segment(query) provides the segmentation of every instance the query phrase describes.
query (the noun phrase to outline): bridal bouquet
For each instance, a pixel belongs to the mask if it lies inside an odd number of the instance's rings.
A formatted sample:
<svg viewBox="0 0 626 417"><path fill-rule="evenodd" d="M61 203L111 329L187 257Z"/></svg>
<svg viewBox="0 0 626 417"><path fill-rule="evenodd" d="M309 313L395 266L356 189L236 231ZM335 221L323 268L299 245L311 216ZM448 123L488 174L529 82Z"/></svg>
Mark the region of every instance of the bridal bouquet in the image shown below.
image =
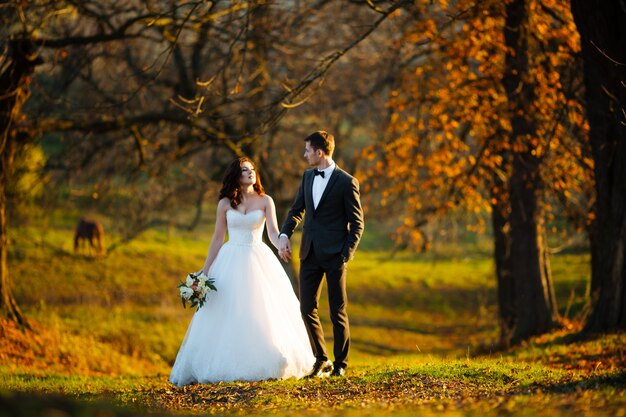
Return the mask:
<svg viewBox="0 0 626 417"><path fill-rule="evenodd" d="M217 289L214 285L214 280L206 275L202 271L188 274L184 283L182 283L178 286L183 306L186 308L188 301L191 307L197 307L197 311L203 306L209 291L217 291Z"/></svg>

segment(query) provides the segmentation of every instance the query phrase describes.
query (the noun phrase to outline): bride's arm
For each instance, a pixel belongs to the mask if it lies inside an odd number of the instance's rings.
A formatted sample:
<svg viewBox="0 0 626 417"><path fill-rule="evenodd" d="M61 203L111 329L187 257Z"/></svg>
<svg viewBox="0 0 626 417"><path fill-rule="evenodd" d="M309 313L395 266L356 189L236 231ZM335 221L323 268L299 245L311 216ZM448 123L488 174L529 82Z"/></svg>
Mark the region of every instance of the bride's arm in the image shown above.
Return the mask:
<svg viewBox="0 0 626 417"><path fill-rule="evenodd" d="M279 250L279 239L278 241L279 232L275 205L273 199L268 195L266 195L265 211L267 222L267 228L268 236L272 244Z"/></svg>
<svg viewBox="0 0 626 417"><path fill-rule="evenodd" d="M228 198L224 198L219 201L217 208L215 228L206 260L202 269L205 275L208 275L209 270L224 242L227 227L226 220L226 212L230 204Z"/></svg>

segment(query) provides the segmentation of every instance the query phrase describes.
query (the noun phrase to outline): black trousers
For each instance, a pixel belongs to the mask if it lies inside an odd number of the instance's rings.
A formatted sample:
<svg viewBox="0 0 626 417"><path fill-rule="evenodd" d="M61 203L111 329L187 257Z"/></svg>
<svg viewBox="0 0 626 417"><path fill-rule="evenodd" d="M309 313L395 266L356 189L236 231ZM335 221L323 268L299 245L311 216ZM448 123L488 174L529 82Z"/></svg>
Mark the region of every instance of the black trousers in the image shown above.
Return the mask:
<svg viewBox="0 0 626 417"><path fill-rule="evenodd" d="M343 368L347 366L350 341L349 322L347 312L347 296L346 287L347 265L343 262L340 254L330 260L320 261L315 254L314 247L312 246L306 259L301 261L299 291L301 312L315 357L319 360L327 360L328 356L322 327L318 313L318 304L321 291L323 275L326 275L331 319L333 327L334 345L334 366Z"/></svg>

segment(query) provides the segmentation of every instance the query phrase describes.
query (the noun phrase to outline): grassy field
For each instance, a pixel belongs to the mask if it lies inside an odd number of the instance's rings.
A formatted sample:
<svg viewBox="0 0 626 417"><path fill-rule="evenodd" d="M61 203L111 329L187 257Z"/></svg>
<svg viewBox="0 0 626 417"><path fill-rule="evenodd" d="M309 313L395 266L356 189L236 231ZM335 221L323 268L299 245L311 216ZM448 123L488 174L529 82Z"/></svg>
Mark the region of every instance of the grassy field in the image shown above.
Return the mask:
<svg viewBox="0 0 626 417"><path fill-rule="evenodd" d="M13 236L9 262L16 296L35 329L26 334L4 320L0 329L0 416L65 415L137 416L145 413L175 413L322 415L343 416L441 414L452 416L543 415L547 410L557 415L626 415L626 381L623 333L576 341L575 337L584 305L589 273L589 256L583 253L553 256L552 268L561 313L566 317L563 328L507 352L495 349L497 334L495 285L492 262L486 250L439 250L428 255L396 254L368 249L376 246L367 240L349 267L348 289L352 339L351 368L347 379L311 381L274 381L205 385L178 389L167 383L170 368L193 311L182 309L175 287L186 273L201 268L211 233L207 225L192 233L173 231L150 231L99 260L71 253L71 226L60 224L43 232L25 227ZM321 309L327 334L331 334L325 297Z"/></svg>

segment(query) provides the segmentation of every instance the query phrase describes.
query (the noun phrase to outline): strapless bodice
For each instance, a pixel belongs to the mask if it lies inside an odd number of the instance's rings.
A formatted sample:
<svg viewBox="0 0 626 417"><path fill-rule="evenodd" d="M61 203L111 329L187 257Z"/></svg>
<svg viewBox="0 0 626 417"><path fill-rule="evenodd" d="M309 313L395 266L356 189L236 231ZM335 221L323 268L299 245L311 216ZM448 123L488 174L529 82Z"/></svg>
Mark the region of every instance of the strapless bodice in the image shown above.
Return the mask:
<svg viewBox="0 0 626 417"><path fill-rule="evenodd" d="M230 244L249 245L262 242L262 238L265 221L264 211L260 209L251 210L245 214L233 209L228 209L226 213L229 239Z"/></svg>

